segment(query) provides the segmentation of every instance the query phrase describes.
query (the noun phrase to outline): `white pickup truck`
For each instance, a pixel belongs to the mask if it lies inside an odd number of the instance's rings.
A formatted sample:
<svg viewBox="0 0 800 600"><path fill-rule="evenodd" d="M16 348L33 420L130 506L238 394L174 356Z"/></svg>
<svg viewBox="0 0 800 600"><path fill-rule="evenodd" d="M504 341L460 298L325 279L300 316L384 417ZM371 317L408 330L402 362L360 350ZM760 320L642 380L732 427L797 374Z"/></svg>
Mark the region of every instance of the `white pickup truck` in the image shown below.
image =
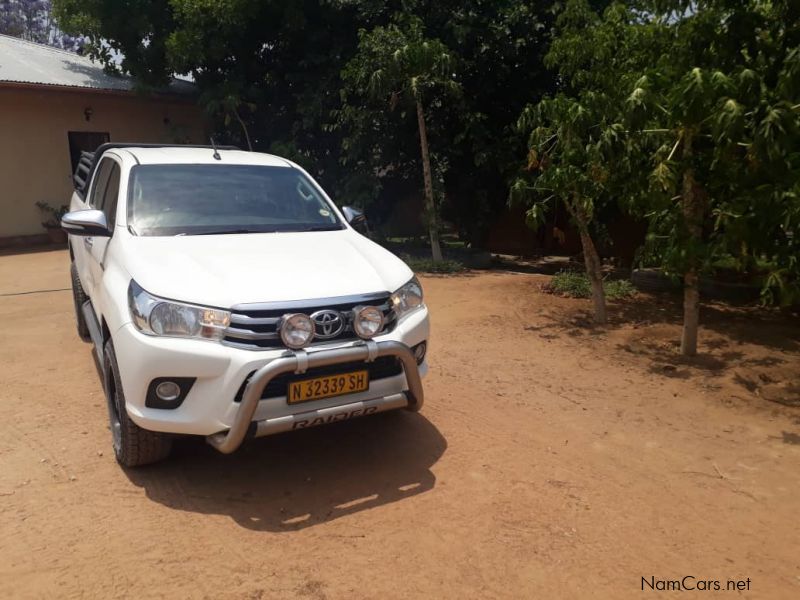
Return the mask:
<svg viewBox="0 0 800 600"><path fill-rule="evenodd" d="M69 250L78 334L93 342L102 369L115 455L123 466L138 466L166 458L176 434L201 435L220 452L231 453L246 439L309 427L400 408L418 411L422 404L429 322L420 284L405 263L352 228L364 217L349 206L339 209L308 173L292 162L275 156L222 147L104 144L93 154L83 154L75 177L76 189L61 226L69 235Z"/></svg>

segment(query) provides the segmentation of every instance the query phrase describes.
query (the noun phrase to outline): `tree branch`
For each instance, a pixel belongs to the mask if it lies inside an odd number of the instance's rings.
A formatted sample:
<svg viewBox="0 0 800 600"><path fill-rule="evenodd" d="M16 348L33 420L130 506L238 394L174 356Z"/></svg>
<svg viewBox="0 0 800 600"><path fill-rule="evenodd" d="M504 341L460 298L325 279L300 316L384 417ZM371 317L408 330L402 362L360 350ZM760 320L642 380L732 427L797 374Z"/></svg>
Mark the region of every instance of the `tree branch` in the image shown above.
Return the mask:
<svg viewBox="0 0 800 600"><path fill-rule="evenodd" d="M682 137L683 136L679 135L668 157L667 156L667 161L670 161L675 153L681 141Z"/></svg>

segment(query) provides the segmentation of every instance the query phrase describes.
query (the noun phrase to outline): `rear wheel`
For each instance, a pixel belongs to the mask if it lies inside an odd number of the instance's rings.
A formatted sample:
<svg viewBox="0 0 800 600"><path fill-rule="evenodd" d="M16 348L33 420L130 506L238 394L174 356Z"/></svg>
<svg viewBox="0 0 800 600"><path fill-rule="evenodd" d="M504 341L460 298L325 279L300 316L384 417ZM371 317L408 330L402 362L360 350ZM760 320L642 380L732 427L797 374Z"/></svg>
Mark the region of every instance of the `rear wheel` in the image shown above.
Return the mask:
<svg viewBox="0 0 800 600"><path fill-rule="evenodd" d="M154 463L165 459L170 453L172 445L172 439L169 435L142 429L131 420L127 413L124 395L113 345L110 339L105 345L104 358L105 390L107 401L115 457L120 464L127 467L134 467Z"/></svg>
<svg viewBox="0 0 800 600"><path fill-rule="evenodd" d="M81 308L88 299L82 287L74 261L71 265L71 274L73 298L78 335L84 341L90 341L90 336L87 324Z"/></svg>

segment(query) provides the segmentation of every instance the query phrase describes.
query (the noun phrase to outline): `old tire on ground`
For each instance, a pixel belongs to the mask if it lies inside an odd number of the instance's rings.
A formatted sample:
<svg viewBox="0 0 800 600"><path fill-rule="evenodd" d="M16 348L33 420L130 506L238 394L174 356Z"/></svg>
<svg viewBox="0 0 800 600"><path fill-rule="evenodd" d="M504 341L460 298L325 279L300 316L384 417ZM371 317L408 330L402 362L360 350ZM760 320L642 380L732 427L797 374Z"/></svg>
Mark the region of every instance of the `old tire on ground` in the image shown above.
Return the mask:
<svg viewBox="0 0 800 600"><path fill-rule="evenodd" d="M154 463L165 459L170 453L172 445L172 437L166 434L145 430L136 425L128 416L125 406L125 400L113 345L110 339L105 345L103 371L105 378L105 391L107 402L115 457L120 464L127 467L134 467Z"/></svg>
<svg viewBox="0 0 800 600"><path fill-rule="evenodd" d="M631 282L635 287L641 291L650 292L673 291L679 291L682 287L679 281L671 278L657 269L634 269L630 277Z"/></svg>
<svg viewBox="0 0 800 600"><path fill-rule="evenodd" d="M83 289L78 274L74 261L71 265L71 272L73 299L74 303L77 331L80 338L84 341L90 341L90 336L89 331L82 310L82 306L88 299Z"/></svg>

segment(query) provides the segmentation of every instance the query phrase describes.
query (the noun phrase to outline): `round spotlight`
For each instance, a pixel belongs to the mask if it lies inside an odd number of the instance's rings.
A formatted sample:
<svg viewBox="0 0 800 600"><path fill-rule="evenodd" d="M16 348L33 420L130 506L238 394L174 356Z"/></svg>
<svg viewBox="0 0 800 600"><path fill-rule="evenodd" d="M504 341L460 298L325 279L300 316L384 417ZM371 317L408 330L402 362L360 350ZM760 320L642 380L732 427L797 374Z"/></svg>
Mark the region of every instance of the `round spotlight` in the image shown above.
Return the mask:
<svg viewBox="0 0 800 600"><path fill-rule="evenodd" d="M161 400L169 402L177 400L181 394L181 389L179 385L172 381L165 381L158 384L155 390L156 396Z"/></svg>
<svg viewBox="0 0 800 600"><path fill-rule="evenodd" d="M295 349L303 348L313 340L315 332L314 324L309 316L301 313L283 315L279 328L281 340L288 348Z"/></svg>
<svg viewBox="0 0 800 600"><path fill-rule="evenodd" d="M354 330L359 337L363 339L371 339L383 329L384 323L384 316L381 310L374 306L361 306L353 309L353 326Z"/></svg>

